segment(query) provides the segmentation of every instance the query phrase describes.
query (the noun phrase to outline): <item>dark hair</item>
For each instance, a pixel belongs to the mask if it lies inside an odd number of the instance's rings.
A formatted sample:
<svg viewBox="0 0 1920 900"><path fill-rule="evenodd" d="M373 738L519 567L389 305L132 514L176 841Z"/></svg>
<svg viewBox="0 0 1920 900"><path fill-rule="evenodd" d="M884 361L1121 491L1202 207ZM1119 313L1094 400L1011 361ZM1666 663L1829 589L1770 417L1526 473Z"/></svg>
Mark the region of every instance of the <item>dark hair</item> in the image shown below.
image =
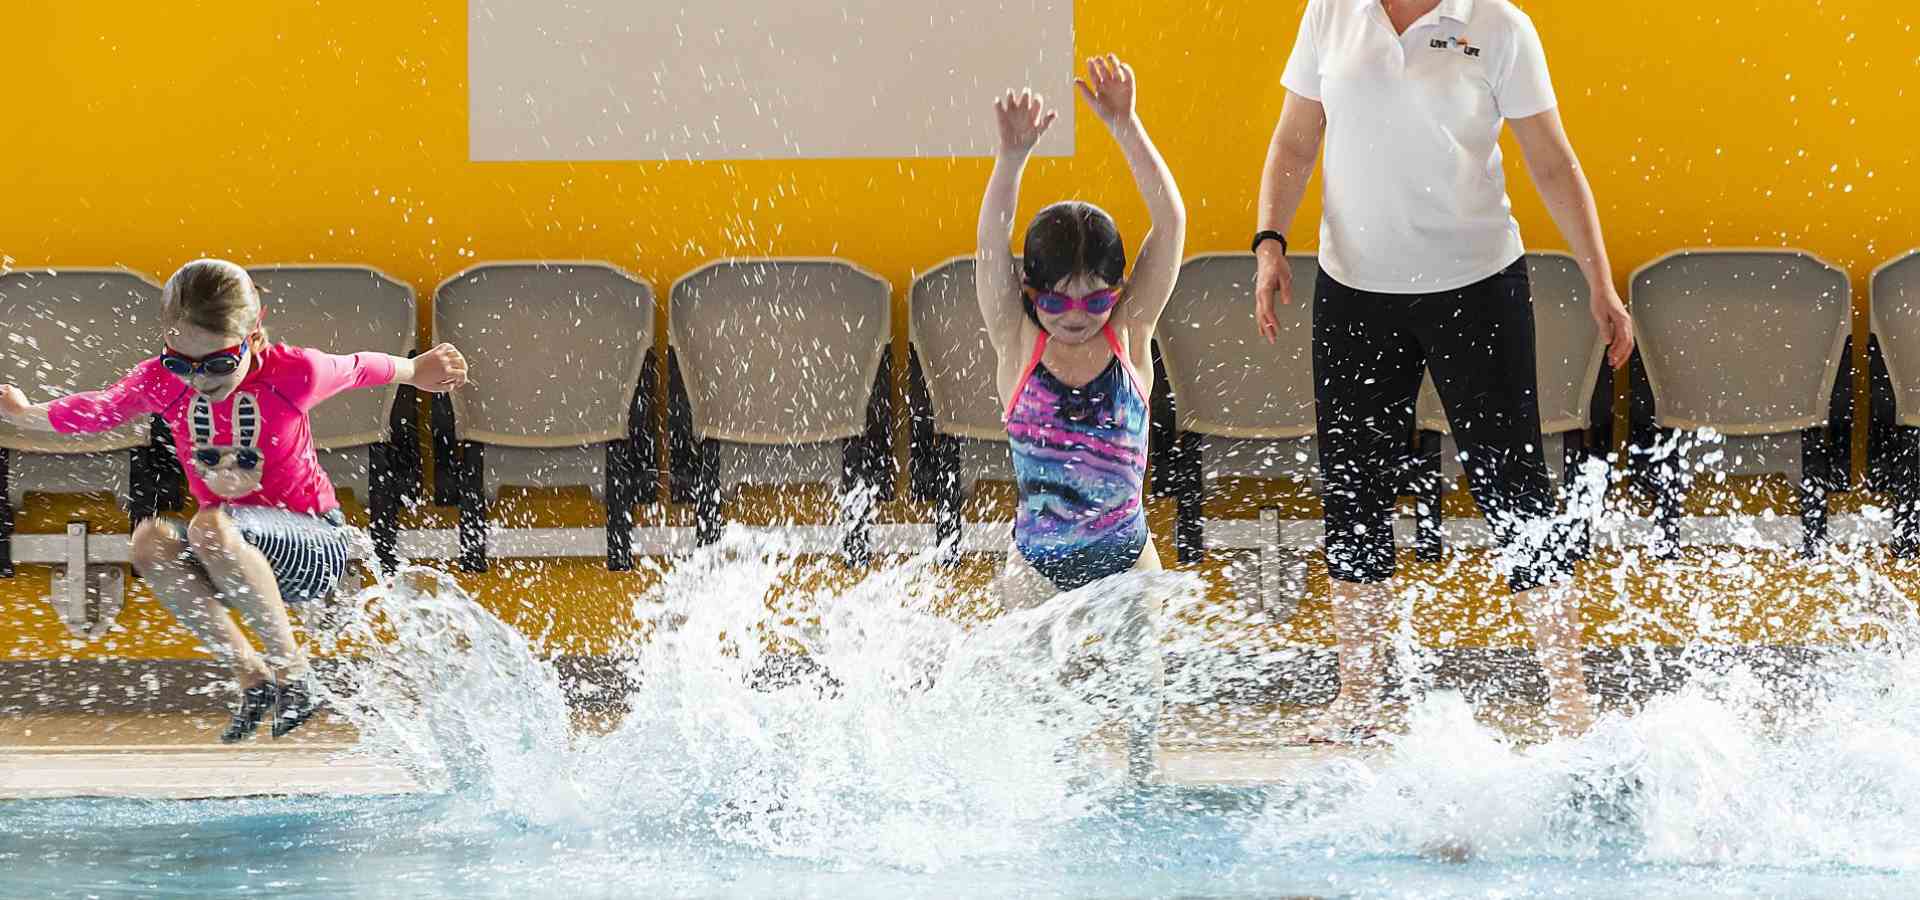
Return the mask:
<svg viewBox="0 0 1920 900"><path fill-rule="evenodd" d="M1025 285L1040 291L1052 290L1060 281L1079 275L1091 275L1116 286L1124 279L1127 259L1123 240L1112 217L1099 207L1080 201L1063 201L1044 208L1036 215L1025 236L1023 255L1023 280ZM1022 291L1023 305L1028 316L1038 324L1039 320L1030 300Z"/></svg>

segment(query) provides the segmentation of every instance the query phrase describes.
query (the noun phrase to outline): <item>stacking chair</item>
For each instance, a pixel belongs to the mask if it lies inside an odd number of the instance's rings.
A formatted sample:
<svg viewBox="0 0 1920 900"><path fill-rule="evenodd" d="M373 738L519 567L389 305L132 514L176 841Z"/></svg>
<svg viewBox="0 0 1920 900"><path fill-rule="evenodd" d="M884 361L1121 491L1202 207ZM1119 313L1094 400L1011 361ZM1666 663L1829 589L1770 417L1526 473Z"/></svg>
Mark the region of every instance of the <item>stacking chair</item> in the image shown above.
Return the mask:
<svg viewBox="0 0 1920 900"><path fill-rule="evenodd" d="M696 504L696 541L702 545L719 539L724 494L743 484L781 485L838 482L849 559L864 560L870 552L869 526L876 501L892 497L894 466L890 445L891 407L890 287L885 281L844 261L829 259L764 259L712 262L677 280L670 294L669 435L676 499Z"/></svg>
<svg viewBox="0 0 1920 900"><path fill-rule="evenodd" d="M161 288L140 275L123 269L79 269L16 271L0 274L0 336L0 381L18 386L36 402L109 385L158 352L162 339L158 324ZM20 429L0 422L0 576L13 577L15 513L28 493L110 493L124 504L135 523L153 516L158 508L179 508L182 498L181 474L165 425L155 416L101 434L71 436ZM91 567L85 579L71 581L65 568L55 571L54 603L66 625L82 638L103 634L118 612L124 576L119 567Z"/></svg>
<svg viewBox="0 0 1920 900"><path fill-rule="evenodd" d="M1177 504L1176 544L1182 564L1202 560L1206 549L1204 507L1209 483L1225 477L1313 481L1319 477L1312 361L1312 304L1317 268L1313 255L1291 255L1296 302L1274 309L1280 325L1277 344L1270 346L1254 324L1252 300L1257 263L1250 253L1221 253L1198 255L1186 261L1157 332L1166 377L1174 398L1176 438L1166 477ZM1271 576L1279 567L1278 561L1262 555L1262 597L1283 593ZM1278 552L1278 514L1265 513L1262 520L1275 527L1273 552Z"/></svg>
<svg viewBox="0 0 1920 900"><path fill-rule="evenodd" d="M658 367L653 354L656 304L650 285L611 265L598 262L507 262L479 265L454 276L437 288L434 309L434 342L453 342L468 359L473 380L467 387L435 398L436 501L460 506L459 535L462 568L472 572L487 569L488 509L502 486L585 486L604 499L607 510L607 565L615 571L632 568L633 507L658 501L657 444L653 399Z"/></svg>
<svg viewBox="0 0 1920 900"><path fill-rule="evenodd" d="M957 552L962 534L962 505L979 480L1013 481L1014 475L996 380L997 357L990 344L976 298L973 258L960 256L916 278L910 292L909 402L911 411L910 480L915 499L935 504L936 542L950 552Z"/></svg>
<svg viewBox="0 0 1920 900"><path fill-rule="evenodd" d="M1544 252L1527 255L1535 315L1537 380L1544 447L1550 474L1563 493L1574 481L1584 460L1606 457L1613 438L1613 372L1605 364L1606 344L1590 314L1590 291L1574 257L1564 253ZM1423 559L1434 560L1442 553L1443 492L1464 474L1463 463L1430 373L1422 384L1416 410L1423 492L1416 548ZM1589 550L1590 530L1580 529L1581 556Z"/></svg>
<svg viewBox="0 0 1920 900"><path fill-rule="evenodd" d="M382 564L390 569L397 561L398 514L402 505L419 497L422 467L418 441L418 393L410 386L392 385L382 389L346 392L318 406L310 416L311 432L322 465L337 489L349 487L368 508L372 541ZM412 288L372 268L353 266L286 266L255 267L248 271L261 292L272 339L337 354L371 351L406 357L415 349L416 300Z"/></svg>
<svg viewBox="0 0 1920 900"><path fill-rule="evenodd" d="M1631 455L1638 481L1655 494L1663 546L1671 553L1687 477L1704 467L1728 474L1784 473L1798 478L1805 553L1816 553L1827 537L1827 494L1849 489L1852 407L1849 281L1845 272L1806 252L1791 250L1683 250L1660 258L1633 274L1631 293L1639 340L1633 372L1633 444ZM1708 428L1726 438L1721 455L1697 450L1683 438Z"/></svg>
<svg viewBox="0 0 1920 900"><path fill-rule="evenodd" d="M1920 251L1912 251L1875 269L1870 283L1871 331L1870 343L1871 391L1868 476L1873 487L1892 496L1894 503L1894 553L1904 558L1920 553Z"/></svg>

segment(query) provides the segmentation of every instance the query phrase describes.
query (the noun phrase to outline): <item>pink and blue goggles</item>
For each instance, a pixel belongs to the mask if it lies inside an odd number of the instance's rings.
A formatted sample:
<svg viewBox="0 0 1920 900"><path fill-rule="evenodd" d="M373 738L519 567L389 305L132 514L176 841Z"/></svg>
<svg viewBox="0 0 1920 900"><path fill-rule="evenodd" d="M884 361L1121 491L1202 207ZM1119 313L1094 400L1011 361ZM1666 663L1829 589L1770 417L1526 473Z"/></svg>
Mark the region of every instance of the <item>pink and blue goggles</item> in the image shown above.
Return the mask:
<svg viewBox="0 0 1920 900"><path fill-rule="evenodd" d="M1111 287L1075 297L1055 291L1035 291L1032 300L1035 310L1048 315L1061 315L1078 307L1091 315L1104 315L1112 309L1119 299L1120 287Z"/></svg>

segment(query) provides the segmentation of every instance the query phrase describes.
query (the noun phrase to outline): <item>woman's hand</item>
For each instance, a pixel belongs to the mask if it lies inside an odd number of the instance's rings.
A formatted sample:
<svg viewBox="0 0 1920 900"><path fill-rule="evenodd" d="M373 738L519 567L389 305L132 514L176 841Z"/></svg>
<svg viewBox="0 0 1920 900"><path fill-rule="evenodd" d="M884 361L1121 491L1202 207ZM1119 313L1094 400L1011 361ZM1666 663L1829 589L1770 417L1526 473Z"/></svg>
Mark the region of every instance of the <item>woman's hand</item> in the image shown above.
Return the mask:
<svg viewBox="0 0 1920 900"><path fill-rule="evenodd" d="M1635 345L1632 320L1616 290L1609 283L1593 292L1590 310L1601 336L1608 346L1607 360L1611 368L1618 369L1627 363Z"/></svg>
<svg viewBox="0 0 1920 900"><path fill-rule="evenodd" d="M412 359L412 370L405 382L419 389L435 393L444 393L465 385L467 381L467 364L462 354L451 343L443 343Z"/></svg>
<svg viewBox="0 0 1920 900"><path fill-rule="evenodd" d="M1259 331L1271 345L1277 341L1279 327L1275 313L1275 303L1290 305L1293 300L1292 268L1278 241L1263 241L1257 253L1257 270L1254 297L1254 312Z"/></svg>
<svg viewBox="0 0 1920 900"><path fill-rule="evenodd" d="M994 103L999 139L999 154L1004 157L1025 158L1059 115L1056 110L1046 110L1042 96L1032 94L1031 89L1023 89L1018 95L1010 90Z"/></svg>
<svg viewBox="0 0 1920 900"><path fill-rule="evenodd" d="M1075 80L1075 85L1080 95L1109 128L1115 128L1133 119L1135 112L1135 76L1131 67L1112 54L1090 58L1087 63L1087 78Z"/></svg>

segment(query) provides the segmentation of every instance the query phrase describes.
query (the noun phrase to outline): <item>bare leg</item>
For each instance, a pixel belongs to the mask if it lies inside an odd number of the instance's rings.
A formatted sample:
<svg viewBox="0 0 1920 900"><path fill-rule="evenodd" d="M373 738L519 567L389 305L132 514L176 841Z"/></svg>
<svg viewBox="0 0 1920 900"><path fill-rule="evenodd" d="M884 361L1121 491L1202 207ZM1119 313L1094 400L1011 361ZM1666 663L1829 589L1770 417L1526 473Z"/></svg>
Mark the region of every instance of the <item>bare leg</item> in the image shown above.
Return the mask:
<svg viewBox="0 0 1920 900"><path fill-rule="evenodd" d="M223 510L216 508L198 512L187 529L190 546L224 599L238 612L266 647L266 661L282 684L305 676L308 659L294 639L290 621L274 575L265 557L255 548L245 542L236 524Z"/></svg>
<svg viewBox="0 0 1920 900"><path fill-rule="evenodd" d="M1140 611L1145 618L1142 628L1137 631L1138 639L1119 649L1124 658L1114 662L1132 676L1124 680L1128 710L1127 756L1129 776L1138 783L1152 778L1157 769L1157 742L1165 704L1165 669L1160 640L1165 598L1149 595L1141 600L1148 607ZM1136 572L1155 572L1163 569L1156 546L1149 540L1132 570Z"/></svg>
<svg viewBox="0 0 1920 900"><path fill-rule="evenodd" d="M1123 659L1113 660L1127 675L1118 681L1123 691L1127 729L1127 756L1129 776L1140 782L1151 777L1156 768L1157 737L1164 700L1164 663L1159 644L1160 598L1153 598L1154 608L1142 611L1148 618L1147 627L1141 630L1143 646L1116 647ZM1033 569L1016 548L1009 548L1007 563L993 583L992 592L1002 608L1010 611L1034 608L1055 598L1061 593L1051 581ZM1149 542L1131 572L1161 571L1163 567L1155 546ZM1044 631L1036 633L1030 652L1043 659L1050 651L1046 645L1049 635Z"/></svg>
<svg viewBox="0 0 1920 900"><path fill-rule="evenodd" d="M1336 580L1331 581L1331 596L1338 653L1339 691L1317 728L1331 736L1371 727L1377 722L1389 646L1388 619L1389 590L1385 583L1365 584Z"/></svg>
<svg viewBox="0 0 1920 900"><path fill-rule="evenodd" d="M133 565L148 582L155 595L182 625L192 632L217 660L230 668L242 689L252 688L268 680L272 672L243 635L226 608L217 601L215 588L206 573L187 556L189 546L170 527L152 519L141 524L132 535Z"/></svg>
<svg viewBox="0 0 1920 900"><path fill-rule="evenodd" d="M1516 595L1533 637L1548 684L1548 714L1555 733L1570 737L1583 733L1593 725L1595 713L1585 677L1583 634L1574 600L1573 586L1569 581L1530 589Z"/></svg>

